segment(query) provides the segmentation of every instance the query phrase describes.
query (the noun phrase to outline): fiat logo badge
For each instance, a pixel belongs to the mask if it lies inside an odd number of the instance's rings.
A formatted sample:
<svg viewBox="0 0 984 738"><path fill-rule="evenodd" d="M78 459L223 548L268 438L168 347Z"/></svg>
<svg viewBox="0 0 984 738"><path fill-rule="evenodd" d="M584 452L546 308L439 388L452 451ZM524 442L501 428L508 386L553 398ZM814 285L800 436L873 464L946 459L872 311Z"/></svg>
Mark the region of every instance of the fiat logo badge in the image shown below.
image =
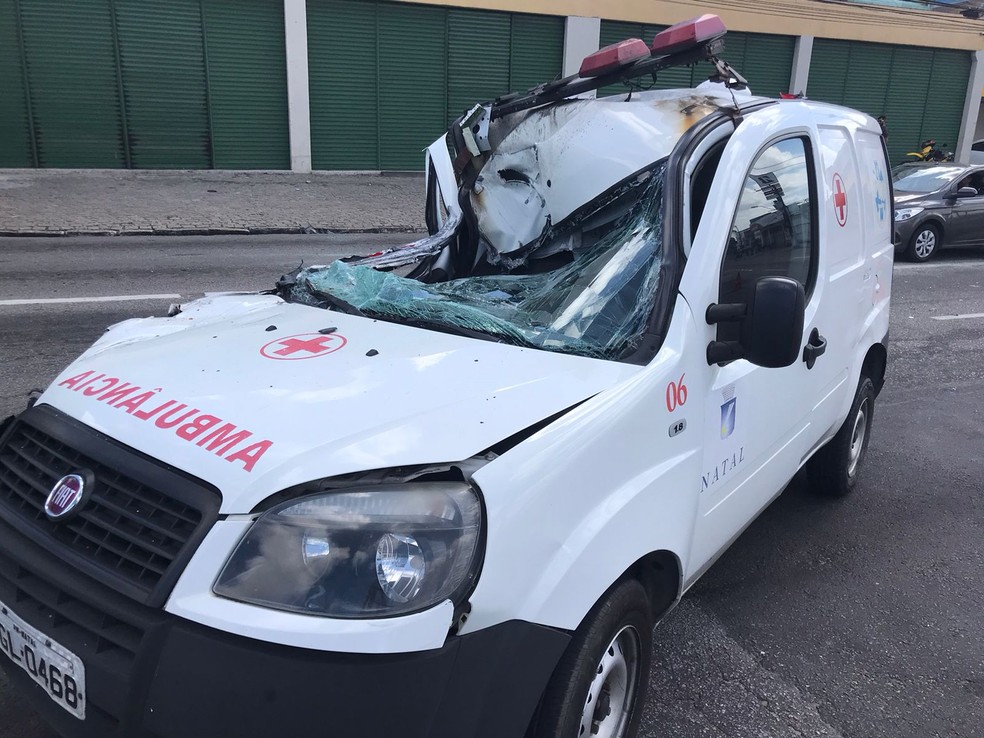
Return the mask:
<svg viewBox="0 0 984 738"><path fill-rule="evenodd" d="M78 474L69 474L58 480L52 488L45 501L44 510L48 518L52 520L61 520L77 509L83 500L85 489L85 480Z"/></svg>

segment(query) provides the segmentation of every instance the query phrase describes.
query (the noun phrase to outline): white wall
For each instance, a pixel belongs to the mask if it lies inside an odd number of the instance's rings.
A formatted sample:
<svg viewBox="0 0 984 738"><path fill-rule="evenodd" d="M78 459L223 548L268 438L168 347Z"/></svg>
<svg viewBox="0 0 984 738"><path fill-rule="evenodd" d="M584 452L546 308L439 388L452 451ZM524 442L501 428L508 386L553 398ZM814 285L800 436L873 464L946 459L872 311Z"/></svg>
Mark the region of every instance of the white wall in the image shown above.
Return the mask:
<svg viewBox="0 0 984 738"><path fill-rule="evenodd" d="M955 160L959 162L968 162L972 143L978 137L974 134L979 130L981 105L981 91L984 86L984 51L975 51L973 57L963 114L960 127L960 132L955 152Z"/></svg>
<svg viewBox="0 0 984 738"><path fill-rule="evenodd" d="M310 122L310 106L308 76L308 59L306 13L306 0L284 0L284 12L289 128L291 171L305 173L312 171L312 164Z"/></svg>
<svg viewBox="0 0 984 738"><path fill-rule="evenodd" d="M600 41L601 18L570 16L566 18L563 60L563 76L566 77L577 73L583 58L599 49Z"/></svg>

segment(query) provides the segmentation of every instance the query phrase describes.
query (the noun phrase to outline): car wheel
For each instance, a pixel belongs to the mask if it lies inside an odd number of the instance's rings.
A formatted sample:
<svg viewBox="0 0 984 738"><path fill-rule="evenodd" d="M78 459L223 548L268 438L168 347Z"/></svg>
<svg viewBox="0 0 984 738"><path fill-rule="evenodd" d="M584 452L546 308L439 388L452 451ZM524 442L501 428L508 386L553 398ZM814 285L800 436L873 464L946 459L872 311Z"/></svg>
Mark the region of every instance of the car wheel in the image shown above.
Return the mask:
<svg viewBox="0 0 984 738"><path fill-rule="evenodd" d="M551 677L529 735L538 738L631 738L636 735L641 717L641 704L646 691L651 661L653 622L650 606L645 590L639 582L631 579L621 581L608 591L581 624Z"/></svg>
<svg viewBox="0 0 984 738"><path fill-rule="evenodd" d="M924 262L934 256L941 246L941 237L939 229L935 226L930 224L924 224L918 228L911 238L907 252L909 259L916 262Z"/></svg>
<svg viewBox="0 0 984 738"><path fill-rule="evenodd" d="M850 493L856 485L865 458L873 423L875 394L874 385L869 377L862 375L851 409L846 420L837 433L809 462L808 471L811 487L819 494L832 497L843 497Z"/></svg>

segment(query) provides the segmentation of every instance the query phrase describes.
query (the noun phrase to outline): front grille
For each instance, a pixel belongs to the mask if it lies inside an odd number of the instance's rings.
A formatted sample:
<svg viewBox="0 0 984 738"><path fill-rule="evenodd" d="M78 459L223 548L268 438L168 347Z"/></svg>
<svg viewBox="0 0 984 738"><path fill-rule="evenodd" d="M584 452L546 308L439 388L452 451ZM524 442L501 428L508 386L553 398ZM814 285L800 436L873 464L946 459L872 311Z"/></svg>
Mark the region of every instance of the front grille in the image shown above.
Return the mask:
<svg viewBox="0 0 984 738"><path fill-rule="evenodd" d="M2 600L12 606L19 615L41 625L45 633L61 643L88 644L94 654L98 654L119 669L128 669L136 657L143 633L139 626L126 622L84 602L7 558L0 556L0 591L3 595Z"/></svg>
<svg viewBox="0 0 984 738"><path fill-rule="evenodd" d="M50 409L42 407L32 409L16 421L0 451L0 507L4 508L4 517L30 537L63 556L82 563L92 575L128 595L147 604L162 604L185 562L217 515L219 496L214 489L164 466ZM74 517L52 522L44 512L44 502L53 486L62 476L85 471L96 481L90 497Z"/></svg>
<svg viewBox="0 0 984 738"><path fill-rule="evenodd" d="M120 720L127 710L142 677L158 658L151 645L167 616L160 610L148 608L77 575L76 570L58 557L31 542L0 520L0 600L31 625L80 657L85 667L88 696L86 714L87 735L106 737L120 734ZM7 665L0 655L0 664Z"/></svg>

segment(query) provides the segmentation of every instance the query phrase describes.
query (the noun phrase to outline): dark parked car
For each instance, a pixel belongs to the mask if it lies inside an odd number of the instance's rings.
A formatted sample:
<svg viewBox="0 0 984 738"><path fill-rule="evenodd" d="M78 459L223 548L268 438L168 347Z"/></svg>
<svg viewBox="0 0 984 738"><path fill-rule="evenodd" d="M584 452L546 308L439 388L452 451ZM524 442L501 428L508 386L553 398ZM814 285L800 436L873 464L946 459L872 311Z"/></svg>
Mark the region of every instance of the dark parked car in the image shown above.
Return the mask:
<svg viewBox="0 0 984 738"><path fill-rule="evenodd" d="M896 167L893 173L895 196L894 230L896 252L903 252L912 261L923 262L934 256L943 245L984 245L984 166L946 163L907 163Z"/></svg>

